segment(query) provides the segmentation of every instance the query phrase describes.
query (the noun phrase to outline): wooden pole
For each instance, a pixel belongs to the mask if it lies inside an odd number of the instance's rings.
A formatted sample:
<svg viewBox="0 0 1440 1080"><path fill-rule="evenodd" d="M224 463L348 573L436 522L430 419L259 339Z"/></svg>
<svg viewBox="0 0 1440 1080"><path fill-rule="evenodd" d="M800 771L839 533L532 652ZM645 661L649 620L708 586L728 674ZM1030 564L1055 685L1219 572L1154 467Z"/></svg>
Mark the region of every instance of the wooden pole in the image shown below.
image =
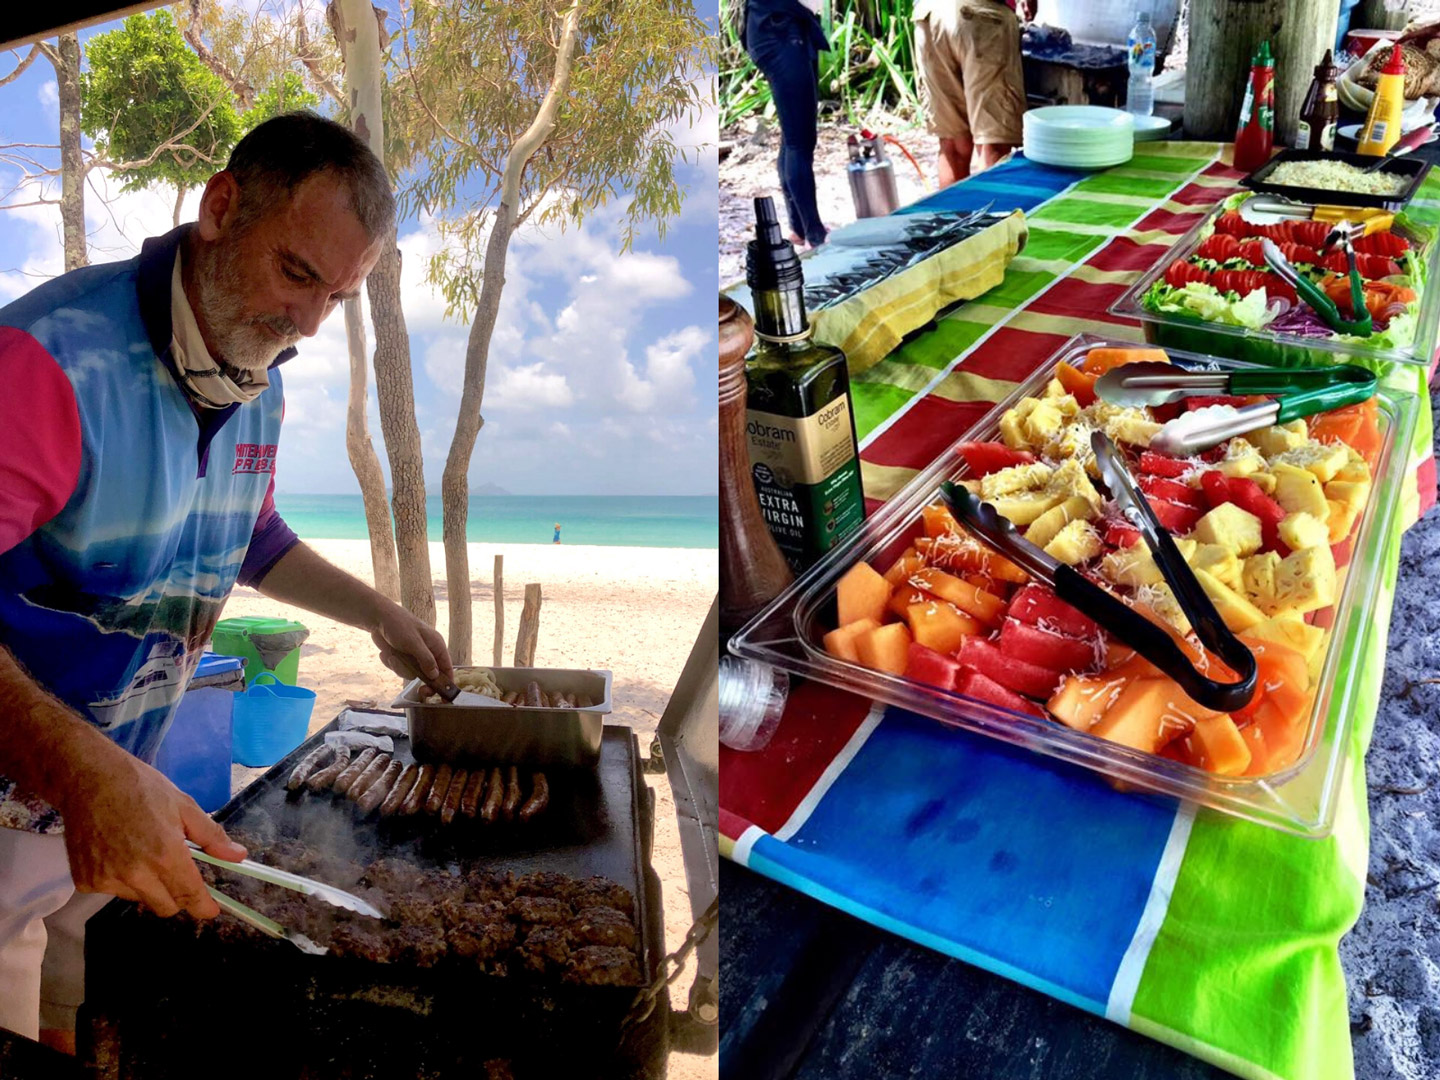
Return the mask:
<svg viewBox="0 0 1440 1080"><path fill-rule="evenodd" d="M493 647L493 666L500 667L503 663L504 609L503 582L503 555L497 554L494 559L493 581L495 616Z"/></svg>
<svg viewBox="0 0 1440 1080"><path fill-rule="evenodd" d="M1338 20L1339 0L1191 0L1184 122L1187 138L1234 141L1253 55L1264 40L1269 40L1275 60L1275 147L1293 145L1305 93L1325 50L1333 46Z"/></svg>
<svg viewBox="0 0 1440 1080"><path fill-rule="evenodd" d="M541 602L541 586L537 582L525 586L523 606L517 636L515 652L515 667L533 667L538 632Z"/></svg>

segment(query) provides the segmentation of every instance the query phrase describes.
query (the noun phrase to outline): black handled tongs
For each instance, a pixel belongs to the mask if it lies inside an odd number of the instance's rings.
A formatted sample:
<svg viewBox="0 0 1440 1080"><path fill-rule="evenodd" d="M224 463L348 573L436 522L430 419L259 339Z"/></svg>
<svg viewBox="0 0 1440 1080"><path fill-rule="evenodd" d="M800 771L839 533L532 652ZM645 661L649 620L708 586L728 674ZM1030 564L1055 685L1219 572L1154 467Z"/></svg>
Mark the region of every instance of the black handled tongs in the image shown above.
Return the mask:
<svg viewBox="0 0 1440 1080"><path fill-rule="evenodd" d="M1229 631L1175 544L1137 488L1112 441L1098 430L1091 437L1101 476L1125 519L1139 530L1149 546L1156 563L1204 647L1218 655L1240 678L1234 683L1217 682L1200 673L1171 637L1109 592L1023 538L1011 522L965 488L948 482L941 484L942 496L958 521L987 544L1054 589L1059 598L1084 613L1177 682L1192 700L1208 709L1227 713L1247 705L1254 696L1257 678L1256 660L1248 647Z"/></svg>

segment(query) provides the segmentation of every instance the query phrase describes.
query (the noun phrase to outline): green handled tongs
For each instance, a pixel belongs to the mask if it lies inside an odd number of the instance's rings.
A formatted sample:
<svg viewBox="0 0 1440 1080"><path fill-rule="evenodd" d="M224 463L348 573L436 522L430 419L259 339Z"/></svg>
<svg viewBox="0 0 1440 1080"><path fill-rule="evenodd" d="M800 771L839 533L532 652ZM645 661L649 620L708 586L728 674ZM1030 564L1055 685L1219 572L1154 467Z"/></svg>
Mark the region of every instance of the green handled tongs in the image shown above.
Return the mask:
<svg viewBox="0 0 1440 1080"><path fill-rule="evenodd" d="M1347 257L1352 309L1357 317L1348 320L1343 317L1334 301L1315 283L1295 270L1273 241L1268 238L1262 239L1261 248L1267 266L1295 289L1300 298L1315 311L1330 329L1338 333L1369 338L1373 331L1373 320L1364 302L1363 279L1359 273L1353 248L1346 235L1337 239ZM1333 230L1326 242L1328 247L1335 234Z"/></svg>
<svg viewBox="0 0 1440 1080"><path fill-rule="evenodd" d="M1322 368L1239 368L1231 370L1196 371L1165 363L1145 362L1115 367L1100 377L1094 386L1098 397L1109 404L1132 407L1165 405L1191 396L1230 395L1280 395L1273 400L1248 406L1212 405L1185 413L1163 425L1150 441L1149 449L1172 456L1185 458L1229 439L1262 428L1368 400L1376 392L1376 375L1361 367L1343 364Z"/></svg>

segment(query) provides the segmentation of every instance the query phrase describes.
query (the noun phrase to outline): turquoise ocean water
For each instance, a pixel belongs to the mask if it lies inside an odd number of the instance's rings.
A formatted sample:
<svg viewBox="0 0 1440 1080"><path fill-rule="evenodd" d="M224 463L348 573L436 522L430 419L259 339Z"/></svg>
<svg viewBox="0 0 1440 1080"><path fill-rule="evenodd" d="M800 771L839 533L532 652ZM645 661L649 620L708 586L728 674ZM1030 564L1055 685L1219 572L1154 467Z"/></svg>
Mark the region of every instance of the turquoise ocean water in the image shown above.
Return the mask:
<svg viewBox="0 0 1440 1080"><path fill-rule="evenodd" d="M554 522L561 523L561 542L576 545L625 546L677 548L716 548L718 544L718 496L683 497L663 496L471 496L467 535L471 542L544 544L552 542ZM289 526L303 539L368 539L361 495L299 495L276 493L276 507ZM431 541L443 540L440 496L427 497L428 533Z"/></svg>

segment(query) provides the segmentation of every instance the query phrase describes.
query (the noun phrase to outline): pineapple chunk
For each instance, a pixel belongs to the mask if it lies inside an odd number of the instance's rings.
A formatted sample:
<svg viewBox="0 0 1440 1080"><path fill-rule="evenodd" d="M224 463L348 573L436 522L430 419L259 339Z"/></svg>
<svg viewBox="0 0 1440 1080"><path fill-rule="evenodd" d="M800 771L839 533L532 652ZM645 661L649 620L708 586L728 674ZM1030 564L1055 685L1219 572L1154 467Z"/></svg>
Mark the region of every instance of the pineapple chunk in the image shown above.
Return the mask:
<svg viewBox="0 0 1440 1080"><path fill-rule="evenodd" d="M1243 437L1268 458L1303 445L1308 439L1308 428L1303 418L1280 425L1272 426L1248 433Z"/></svg>
<svg viewBox="0 0 1440 1080"><path fill-rule="evenodd" d="M1061 493L1049 491L1025 491L989 500L997 512L1008 519L1018 527L1023 528L1031 524L1044 513L1062 502L1064 497Z"/></svg>
<svg viewBox="0 0 1440 1080"><path fill-rule="evenodd" d="M1077 417L1080 411L1079 402L1068 392L1059 396L1046 395L1049 399L1049 404L1068 420L1072 420Z"/></svg>
<svg viewBox="0 0 1440 1080"><path fill-rule="evenodd" d="M1065 417L1055 406L1056 399L1038 399L1038 401L1025 418L1024 426L1026 437L1032 446L1042 446L1051 438L1059 434L1065 423Z"/></svg>
<svg viewBox="0 0 1440 1080"><path fill-rule="evenodd" d="M1047 384L1044 391L1043 396L1047 398L1058 398L1068 395L1069 391L1063 385L1058 378L1052 378Z"/></svg>
<svg viewBox="0 0 1440 1080"><path fill-rule="evenodd" d="M1104 549L1099 534L1086 520L1077 519L1064 526L1049 544L1045 546L1046 553L1070 566L1075 566L1094 558Z"/></svg>
<svg viewBox="0 0 1440 1080"><path fill-rule="evenodd" d="M984 501L991 501L1004 496L1044 488L1050 480L1053 470L1042 462L1010 466L988 474L981 479L981 494Z"/></svg>
<svg viewBox="0 0 1440 1080"><path fill-rule="evenodd" d="M1368 483L1371 479L1371 472L1368 462L1352 448L1347 445L1345 448L1348 455L1346 463L1335 475L1331 480L1354 483Z"/></svg>
<svg viewBox="0 0 1440 1080"><path fill-rule="evenodd" d="M1136 588L1136 601L1146 604L1154 613L1182 635L1190 633L1191 625L1168 583L1161 582Z"/></svg>
<svg viewBox="0 0 1440 1080"><path fill-rule="evenodd" d="M1045 443L1043 450L1046 457L1063 462L1073 458L1087 465L1093 463L1093 449L1090 443L1091 427L1081 420L1075 420L1065 426L1060 432Z"/></svg>
<svg viewBox="0 0 1440 1080"><path fill-rule="evenodd" d="M1246 631L1247 636L1275 642L1301 653L1309 663L1315 661L1319 655L1326 634L1322 628L1306 624L1301 618L1292 616L1277 616L1265 620Z"/></svg>
<svg viewBox="0 0 1440 1080"><path fill-rule="evenodd" d="M1102 504L1102 500L1084 467L1079 461L1072 459L1064 461L1054 472L1049 481L1049 490L1059 492L1066 497L1077 496L1082 497L1088 501L1093 509L1098 512Z"/></svg>
<svg viewBox="0 0 1440 1080"><path fill-rule="evenodd" d="M1202 516L1191 531L1191 537L1202 543L1219 545L1242 557L1247 556L1259 550L1262 543L1262 530L1259 518L1233 503L1222 503Z"/></svg>
<svg viewBox="0 0 1440 1080"><path fill-rule="evenodd" d="M1305 512L1323 521L1328 518L1328 508L1326 504L1326 494L1319 481L1309 470L1284 463L1272 464L1272 470L1276 478L1275 498L1288 513Z"/></svg>
<svg viewBox="0 0 1440 1080"><path fill-rule="evenodd" d="M1289 514L1278 524L1278 532L1281 540L1292 549L1300 549L1329 543L1329 530L1325 522L1309 513L1298 512Z"/></svg>
<svg viewBox="0 0 1440 1080"><path fill-rule="evenodd" d="M1210 599L1227 627L1234 632L1242 632L1263 621L1265 617L1264 613L1248 600L1231 589L1205 570L1195 570L1195 576Z"/></svg>
<svg viewBox="0 0 1440 1080"><path fill-rule="evenodd" d="M1362 481L1352 481L1332 480L1323 487L1326 499L1344 503L1356 513L1362 510L1370 494L1371 483L1368 478Z"/></svg>
<svg viewBox="0 0 1440 1080"><path fill-rule="evenodd" d="M1183 538L1177 538L1173 541L1188 565L1199 546L1198 541L1187 537Z"/></svg>
<svg viewBox="0 0 1440 1080"><path fill-rule="evenodd" d="M1105 577L1116 584L1135 588L1163 583L1164 579L1147 545L1142 540L1128 548L1118 550L1103 556L1099 569Z"/></svg>
<svg viewBox="0 0 1440 1080"><path fill-rule="evenodd" d="M1243 588L1242 575L1242 563L1236 552L1227 547L1213 543L1202 543L1197 545L1194 555L1186 560L1192 568L1206 570L1231 589L1240 592Z"/></svg>
<svg viewBox="0 0 1440 1080"><path fill-rule="evenodd" d="M1026 450L1030 448L1024 425L1026 418L1038 403L1037 399L1026 397L1005 413L1000 422L1000 431L1002 439L1009 448L1017 450Z"/></svg>
<svg viewBox="0 0 1440 1080"><path fill-rule="evenodd" d="M1105 425L1106 434L1116 441L1144 447L1148 447L1152 438L1160 429L1162 425L1149 419L1140 409L1126 409L1122 414L1111 419Z"/></svg>
<svg viewBox="0 0 1440 1080"><path fill-rule="evenodd" d="M1334 602L1337 589L1337 574L1332 552L1328 546L1318 546L1292 552L1282 560L1276 575L1276 603L1279 610L1300 615L1330 606Z"/></svg>
<svg viewBox="0 0 1440 1080"><path fill-rule="evenodd" d="M1273 613L1275 606L1276 575L1280 566L1281 558L1275 551L1249 556L1244 562L1242 577L1242 585L1247 598L1264 612Z"/></svg>
<svg viewBox="0 0 1440 1080"><path fill-rule="evenodd" d="M1346 447L1342 444L1318 442L1310 439L1302 446L1283 452L1272 459L1272 464L1281 463L1297 466L1308 470L1323 484L1331 480L1347 461Z"/></svg>
<svg viewBox="0 0 1440 1080"><path fill-rule="evenodd" d="M1034 521L1025 533L1025 539L1036 546L1044 548L1068 525L1075 520L1089 520L1094 512L1091 505L1084 497L1072 496L1059 505L1047 511Z"/></svg>
<svg viewBox="0 0 1440 1080"><path fill-rule="evenodd" d="M1265 495L1273 496L1275 492L1277 482L1274 474L1268 471L1258 471L1249 477Z"/></svg>
<svg viewBox="0 0 1440 1080"><path fill-rule="evenodd" d="M1350 534L1359 511L1349 504L1329 499L1330 517L1328 523L1328 535L1330 543L1338 543L1342 541Z"/></svg>
<svg viewBox="0 0 1440 1080"><path fill-rule="evenodd" d="M1226 456L1218 465L1219 471L1229 477L1247 477L1264 470L1266 463L1262 455L1249 443L1243 439L1231 439L1227 447Z"/></svg>

